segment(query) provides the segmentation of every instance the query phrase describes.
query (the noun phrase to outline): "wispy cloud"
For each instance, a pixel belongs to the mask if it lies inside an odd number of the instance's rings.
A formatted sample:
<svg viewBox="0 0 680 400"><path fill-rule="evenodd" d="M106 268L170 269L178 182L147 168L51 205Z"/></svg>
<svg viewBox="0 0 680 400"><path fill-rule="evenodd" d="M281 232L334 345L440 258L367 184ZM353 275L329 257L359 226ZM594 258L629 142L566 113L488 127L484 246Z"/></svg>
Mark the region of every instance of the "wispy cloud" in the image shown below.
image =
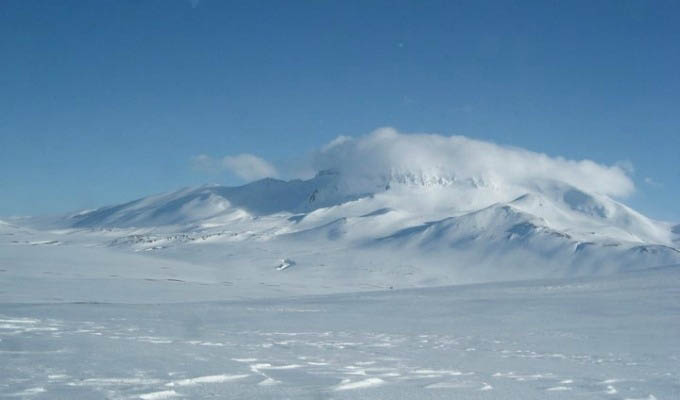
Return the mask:
<svg viewBox="0 0 680 400"><path fill-rule="evenodd" d="M207 155L203 154L197 156L192 159L192 164L195 169L207 172L218 172L227 171L246 181L251 181L268 177L275 177L279 175L275 166L263 159L252 154L243 153L231 156L226 156L220 159L216 159Z"/></svg>

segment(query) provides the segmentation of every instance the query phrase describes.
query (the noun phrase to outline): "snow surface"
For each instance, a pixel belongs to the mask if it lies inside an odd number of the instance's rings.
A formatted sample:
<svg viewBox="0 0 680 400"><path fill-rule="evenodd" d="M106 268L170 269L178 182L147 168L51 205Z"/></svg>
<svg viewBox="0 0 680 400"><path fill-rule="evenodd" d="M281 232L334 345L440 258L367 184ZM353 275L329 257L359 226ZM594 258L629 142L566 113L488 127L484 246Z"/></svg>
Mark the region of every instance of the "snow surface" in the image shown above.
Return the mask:
<svg viewBox="0 0 680 400"><path fill-rule="evenodd" d="M201 287L192 287L168 302L138 304L100 303L93 294L88 302L22 304L7 302L0 303L0 396L9 398L148 399L166 398L349 399L496 399L500 398L555 399L676 399L680 393L680 266L594 278L579 278L285 298L205 302L186 301L193 293L200 298ZM167 290L178 283L165 282L145 288L149 292Z"/></svg>
<svg viewBox="0 0 680 400"><path fill-rule="evenodd" d="M239 187L203 186L54 218L5 218L0 228L0 397L40 399L68 398L91 399L242 398L275 399L507 399L680 399L680 259L678 226L649 219L604 194L588 192L564 182L537 180L520 186L396 171L377 184L350 185L338 171L325 171L310 180L283 181L267 179Z"/></svg>

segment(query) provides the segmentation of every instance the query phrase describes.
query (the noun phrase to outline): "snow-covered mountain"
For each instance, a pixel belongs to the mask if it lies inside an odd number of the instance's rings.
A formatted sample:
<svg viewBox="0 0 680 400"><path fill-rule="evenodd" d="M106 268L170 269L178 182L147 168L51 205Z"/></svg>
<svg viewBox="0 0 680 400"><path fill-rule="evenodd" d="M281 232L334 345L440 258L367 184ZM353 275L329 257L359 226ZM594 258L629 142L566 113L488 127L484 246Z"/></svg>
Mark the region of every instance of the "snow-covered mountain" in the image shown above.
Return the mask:
<svg viewBox="0 0 680 400"><path fill-rule="evenodd" d="M78 228L125 227L154 227L168 225L180 225L214 223L246 217L255 217L283 213L307 212L322 207L331 206L355 198L338 192L337 174L324 172L317 175L314 179L285 181L270 178L264 179L239 187L228 187L217 185L207 185L195 188L189 188L170 193L147 197L123 204L77 213L57 222L62 225Z"/></svg>
<svg viewBox="0 0 680 400"><path fill-rule="evenodd" d="M572 161L463 137L420 134L404 135L390 129L381 129L358 139L338 138L317 153L313 165L318 172L312 179L281 180L268 178L237 187L207 185L143 198L123 204L82 211L54 219L25 219L9 221L19 227L36 229L23 243L83 244L126 253L137 252L167 260L172 259L214 269L221 277L289 288L305 283L305 293L323 288L333 291L360 287L406 287L582 275L598 275L680 263L680 227L648 218L616 200L632 192L634 184L622 168L597 164L591 161ZM295 266L277 271L282 259ZM35 238L47 230L51 230L47 238Z"/></svg>
<svg viewBox="0 0 680 400"><path fill-rule="evenodd" d="M263 257L266 252L272 253L261 263L275 265L280 258L295 258L297 270L320 265L331 265L336 269L333 273L355 274L364 263L380 266L374 282L381 282L381 275L390 274L390 281L405 282L413 286L447 283L601 274L680 263L677 236L679 227L650 219L603 194L590 193L564 182L543 179L524 186L489 184L480 180L430 176L417 173L392 173L358 186L346 181L342 172L325 170L311 179L286 181L268 178L238 187L208 185L140 199L123 204L68 215L52 222L51 227L73 231L97 233L106 230L105 243L119 250L147 251L157 256L179 258L201 264L222 265L224 252L232 253L239 264Z"/></svg>

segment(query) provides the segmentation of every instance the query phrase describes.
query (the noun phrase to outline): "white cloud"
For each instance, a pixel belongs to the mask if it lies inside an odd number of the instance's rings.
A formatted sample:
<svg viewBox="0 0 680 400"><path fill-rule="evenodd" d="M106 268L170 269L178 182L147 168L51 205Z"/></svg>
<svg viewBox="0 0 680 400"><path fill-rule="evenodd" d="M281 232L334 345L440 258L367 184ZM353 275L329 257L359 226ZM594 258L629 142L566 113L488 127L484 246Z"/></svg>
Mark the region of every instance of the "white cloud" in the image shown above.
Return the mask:
<svg viewBox="0 0 680 400"><path fill-rule="evenodd" d="M233 156L225 156L222 160L222 164L224 168L239 177L245 180L255 180L267 177L273 177L278 176L277 170L272 164L261 158L251 154L245 153Z"/></svg>
<svg viewBox="0 0 680 400"><path fill-rule="evenodd" d="M203 154L197 156L192 159L193 168L201 171L214 173L223 171L227 171L246 181L251 181L268 177L274 177L278 176L278 171L272 164L261 158L251 154L244 153L232 156L226 156L221 159L215 159L207 155Z"/></svg>
<svg viewBox="0 0 680 400"><path fill-rule="evenodd" d="M352 141L352 137L342 135L337 137L333 140L324 146L322 147L322 151L326 151L332 148L340 145L348 141Z"/></svg>
<svg viewBox="0 0 680 400"><path fill-rule="evenodd" d="M615 196L626 196L634 190L634 184L625 172L632 170L632 164L625 169L618 165L610 166L599 164L589 160L568 160L561 157L554 157L514 147L506 146L459 136L445 136L434 134L402 134L391 128L381 128L367 135L352 139L347 137L331 142L316 154L314 165L317 170L335 169L341 172L346 181L374 186L383 180L395 177L424 181L443 179L453 181L469 181L481 186L492 187L515 186L527 187L545 182L562 182L587 191Z"/></svg>

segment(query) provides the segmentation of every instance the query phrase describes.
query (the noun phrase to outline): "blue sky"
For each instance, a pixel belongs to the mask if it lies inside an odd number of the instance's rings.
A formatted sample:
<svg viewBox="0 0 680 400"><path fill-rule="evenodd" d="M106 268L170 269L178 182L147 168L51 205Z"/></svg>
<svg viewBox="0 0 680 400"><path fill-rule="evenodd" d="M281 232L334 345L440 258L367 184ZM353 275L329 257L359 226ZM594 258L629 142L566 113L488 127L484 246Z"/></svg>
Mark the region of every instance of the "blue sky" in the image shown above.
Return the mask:
<svg viewBox="0 0 680 400"><path fill-rule="evenodd" d="M243 181L228 173L208 173L192 167L192 159L201 153L213 157L250 153L279 164L312 152L340 135L363 135L381 126L392 126L403 132L428 132L463 135L572 159L591 159L599 163L632 165L636 192L623 201L653 217L680 221L680 31L678 2L626 1L433 1L419 2L327 1L277 2L197 0L1 1L0 8L0 215L56 213L120 202L149 194L209 182L237 184Z"/></svg>

